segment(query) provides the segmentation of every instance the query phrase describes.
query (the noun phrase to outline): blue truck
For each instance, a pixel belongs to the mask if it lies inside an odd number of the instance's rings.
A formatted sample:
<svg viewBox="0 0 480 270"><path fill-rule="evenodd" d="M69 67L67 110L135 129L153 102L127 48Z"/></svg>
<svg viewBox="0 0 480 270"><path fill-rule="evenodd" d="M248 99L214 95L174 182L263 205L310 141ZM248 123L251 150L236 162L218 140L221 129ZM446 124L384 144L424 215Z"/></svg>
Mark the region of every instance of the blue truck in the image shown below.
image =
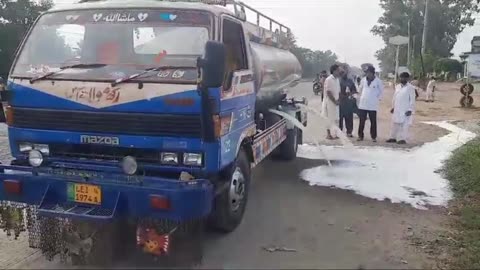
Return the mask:
<svg viewBox="0 0 480 270"><path fill-rule="evenodd" d="M82 253L84 262L107 258L106 250L115 248L114 240L130 237L147 253L162 255L168 251L169 237L186 224L203 224L222 232L232 232L241 222L247 203L252 169L267 157L286 160L294 159L303 135L297 124L307 125L307 113L301 109L306 100L293 97L286 91L298 83L302 72L298 59L289 51L291 36L289 28L245 4L235 1L83 0L78 3L56 7L38 17L19 48L8 79L6 91L1 91L5 118L13 161L0 165L0 216L6 229L28 230L31 246L40 248L48 258L60 253L77 259ZM122 231L116 227L120 223L129 223L131 230ZM256 16L252 23L247 20L247 11Z"/></svg>

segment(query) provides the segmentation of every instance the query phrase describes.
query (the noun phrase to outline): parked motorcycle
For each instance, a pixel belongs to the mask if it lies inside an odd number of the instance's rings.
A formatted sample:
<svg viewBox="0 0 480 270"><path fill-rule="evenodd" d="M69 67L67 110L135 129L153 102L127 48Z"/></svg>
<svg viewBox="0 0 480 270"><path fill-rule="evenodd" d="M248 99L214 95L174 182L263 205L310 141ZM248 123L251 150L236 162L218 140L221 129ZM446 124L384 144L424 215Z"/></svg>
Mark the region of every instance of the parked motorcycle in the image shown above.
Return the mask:
<svg viewBox="0 0 480 270"><path fill-rule="evenodd" d="M315 95L319 95L320 91L321 93L321 88L320 83L316 82L313 85L313 91Z"/></svg>

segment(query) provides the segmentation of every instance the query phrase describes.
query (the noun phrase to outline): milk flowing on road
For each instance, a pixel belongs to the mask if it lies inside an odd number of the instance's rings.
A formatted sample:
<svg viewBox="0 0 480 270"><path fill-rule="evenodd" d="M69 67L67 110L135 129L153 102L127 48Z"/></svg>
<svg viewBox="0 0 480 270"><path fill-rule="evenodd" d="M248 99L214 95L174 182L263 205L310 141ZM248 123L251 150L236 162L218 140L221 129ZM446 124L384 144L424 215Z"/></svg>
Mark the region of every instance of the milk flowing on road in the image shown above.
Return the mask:
<svg viewBox="0 0 480 270"><path fill-rule="evenodd" d="M333 162L333 167L320 166L302 171L300 177L314 186L323 186L351 190L360 195L379 200L389 199L392 203L407 203L418 209L426 209L428 205L445 206L451 198L452 194L447 180L443 178L437 171L442 166L442 162L448 158L451 152L475 137L474 133L467 131L447 122L427 122L445 129L451 132L435 141L410 150L394 149L379 147L361 147L347 148L339 146L323 146L323 150ZM299 149L299 156L310 159L322 159L322 155L317 147L310 145L302 145Z"/></svg>
<svg viewBox="0 0 480 270"><path fill-rule="evenodd" d="M302 104L296 104L303 109L311 112L319 116L321 120L316 123L326 129L334 129L341 140L342 144L347 147L353 147L353 145L346 135L334 124L329 122L329 119L325 118L322 114L315 109L309 106ZM272 109L269 110L269 111L282 117L283 117L289 121L295 126L305 132L306 127L294 117L284 112ZM323 149L324 146L321 145L319 138L315 137L311 137L321 154L327 162L330 167L332 167L331 161L326 153Z"/></svg>

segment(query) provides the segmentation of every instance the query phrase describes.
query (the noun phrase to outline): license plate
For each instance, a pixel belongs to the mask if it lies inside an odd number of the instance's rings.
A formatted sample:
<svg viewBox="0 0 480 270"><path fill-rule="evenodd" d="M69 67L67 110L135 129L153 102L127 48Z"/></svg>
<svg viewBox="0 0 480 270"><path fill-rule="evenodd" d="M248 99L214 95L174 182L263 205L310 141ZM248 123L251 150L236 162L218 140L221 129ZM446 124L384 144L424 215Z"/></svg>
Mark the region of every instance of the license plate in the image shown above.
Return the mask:
<svg viewBox="0 0 480 270"><path fill-rule="evenodd" d="M86 184L69 183L67 188L68 200L81 203L100 205L102 200L101 193L101 188L98 186Z"/></svg>

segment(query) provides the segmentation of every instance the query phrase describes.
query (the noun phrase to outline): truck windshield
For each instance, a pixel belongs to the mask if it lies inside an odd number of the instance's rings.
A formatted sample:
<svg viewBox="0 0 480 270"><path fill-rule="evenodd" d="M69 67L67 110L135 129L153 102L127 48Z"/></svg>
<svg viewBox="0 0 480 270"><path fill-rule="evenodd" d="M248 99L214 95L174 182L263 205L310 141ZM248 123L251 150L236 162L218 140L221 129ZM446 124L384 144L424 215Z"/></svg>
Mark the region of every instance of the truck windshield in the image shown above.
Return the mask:
<svg viewBox="0 0 480 270"><path fill-rule="evenodd" d="M86 10L84 11L58 12L43 15L38 21L23 45L14 66L12 77L33 78L59 69L60 67L87 63L94 63L105 64L103 68L89 69L90 68L66 70L58 73L48 79L97 80L108 80L117 79L150 67L168 66L173 67L195 67L197 57L203 54L205 43L209 40L212 21L208 13L195 11L107 10L96 11ZM154 81L169 80L196 80L197 76L195 68L177 71L161 70L157 76L149 76L140 80Z"/></svg>

